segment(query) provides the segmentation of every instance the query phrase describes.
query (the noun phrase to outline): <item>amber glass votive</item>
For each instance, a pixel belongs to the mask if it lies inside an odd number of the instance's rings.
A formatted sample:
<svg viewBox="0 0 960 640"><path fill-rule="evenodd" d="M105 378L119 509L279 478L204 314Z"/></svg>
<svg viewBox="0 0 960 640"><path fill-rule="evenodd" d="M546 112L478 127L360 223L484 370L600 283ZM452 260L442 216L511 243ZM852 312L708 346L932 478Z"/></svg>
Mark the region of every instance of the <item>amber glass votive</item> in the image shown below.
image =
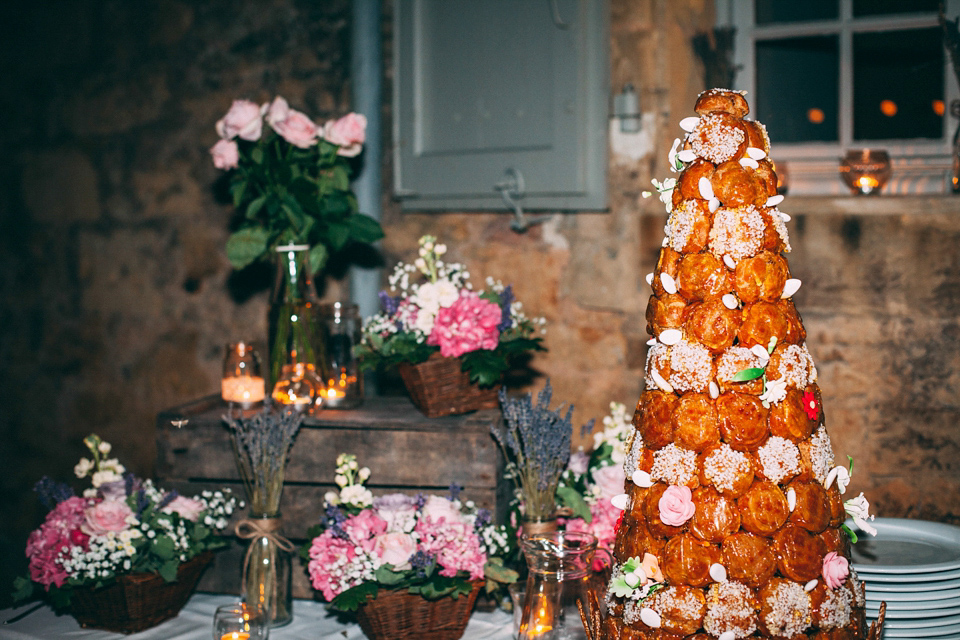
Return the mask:
<svg viewBox="0 0 960 640"><path fill-rule="evenodd" d="M849 151L841 162L839 170L842 179L855 195L877 195L891 176L891 167L889 154L884 150L861 149Z"/></svg>
<svg viewBox="0 0 960 640"><path fill-rule="evenodd" d="M221 382L221 396L224 401L236 404L245 409L251 408L263 402L265 395L264 379L261 372L261 362L259 354L250 342L240 341L227 344L223 367L223 374Z"/></svg>

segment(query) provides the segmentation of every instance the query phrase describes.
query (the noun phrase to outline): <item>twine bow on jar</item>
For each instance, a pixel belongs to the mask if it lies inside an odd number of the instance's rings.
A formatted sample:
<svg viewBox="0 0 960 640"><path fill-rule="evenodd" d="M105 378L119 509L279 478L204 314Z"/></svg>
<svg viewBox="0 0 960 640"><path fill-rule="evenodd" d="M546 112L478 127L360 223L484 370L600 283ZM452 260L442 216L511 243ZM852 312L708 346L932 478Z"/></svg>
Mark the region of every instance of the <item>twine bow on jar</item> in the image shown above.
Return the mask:
<svg viewBox="0 0 960 640"><path fill-rule="evenodd" d="M269 605L269 614L271 618L274 616L277 599L277 578L276 574L277 558L277 548L292 554L296 547L292 542L280 533L282 526L282 521L280 517L265 517L261 518L244 518L235 525L235 533L238 538L251 541L244 558L242 573L242 584L247 585L248 571L256 542L262 538L267 540L269 564L273 578L270 582ZM257 596L262 602L263 594Z"/></svg>

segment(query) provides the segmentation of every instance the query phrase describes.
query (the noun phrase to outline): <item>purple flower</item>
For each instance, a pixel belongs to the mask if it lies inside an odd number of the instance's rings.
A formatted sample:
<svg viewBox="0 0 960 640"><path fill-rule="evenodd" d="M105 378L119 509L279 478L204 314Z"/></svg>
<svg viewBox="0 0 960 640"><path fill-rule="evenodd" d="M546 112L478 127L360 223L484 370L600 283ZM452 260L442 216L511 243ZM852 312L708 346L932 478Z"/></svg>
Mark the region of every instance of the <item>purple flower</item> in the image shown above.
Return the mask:
<svg viewBox="0 0 960 640"><path fill-rule="evenodd" d="M67 484L55 481L47 476L43 476L34 486L34 491L37 493L38 497L47 509L51 509L61 502L75 495L73 491Z"/></svg>
<svg viewBox="0 0 960 640"><path fill-rule="evenodd" d="M388 315L392 315L396 313L402 298L401 296L391 296L385 291L380 291L378 295L382 306Z"/></svg>
<svg viewBox="0 0 960 640"><path fill-rule="evenodd" d="M454 482L450 484L449 488L450 500L453 501L458 500L462 491L464 487Z"/></svg>
<svg viewBox="0 0 960 640"><path fill-rule="evenodd" d="M511 305L515 299L512 289L512 285L507 285L500 294L499 305L501 309L501 321L497 328L500 334L510 328L512 321L510 310Z"/></svg>
<svg viewBox="0 0 960 640"><path fill-rule="evenodd" d="M411 556L409 561L412 567L416 572L418 578L425 578L436 561L433 555L430 554L423 551L418 551Z"/></svg>
<svg viewBox="0 0 960 640"><path fill-rule="evenodd" d="M476 513L475 525L475 529L479 530L488 525L492 522L492 516L491 512L487 509L483 508L479 508Z"/></svg>

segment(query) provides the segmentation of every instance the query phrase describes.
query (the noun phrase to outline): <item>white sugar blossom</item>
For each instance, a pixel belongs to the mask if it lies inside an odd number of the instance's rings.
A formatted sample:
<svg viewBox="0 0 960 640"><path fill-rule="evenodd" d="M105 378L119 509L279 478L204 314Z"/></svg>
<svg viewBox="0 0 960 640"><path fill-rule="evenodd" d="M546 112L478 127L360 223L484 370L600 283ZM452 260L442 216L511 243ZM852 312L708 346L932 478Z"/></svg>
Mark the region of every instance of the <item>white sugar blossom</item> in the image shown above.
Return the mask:
<svg viewBox="0 0 960 640"><path fill-rule="evenodd" d="M845 493L846 489L850 482L851 478L848 469L842 466L836 466L828 473L825 484L826 488L829 489L835 479L836 480L838 488L841 494Z"/></svg>
<svg viewBox="0 0 960 640"><path fill-rule="evenodd" d="M869 514L869 503L862 492L859 496L844 502L844 507L847 515L851 517L859 528L866 533L873 536L877 536L877 530L868 523L869 520L873 520L875 516Z"/></svg>
<svg viewBox="0 0 960 640"><path fill-rule="evenodd" d="M668 154L668 162L672 172L676 172L682 169L685 163L679 161L677 157L679 147L681 143L681 139L677 138L674 141L670 151Z"/></svg>
<svg viewBox="0 0 960 640"><path fill-rule="evenodd" d="M764 392L759 398L765 408L769 408L770 404L776 404L782 401L786 396L787 391L786 386L786 381L783 378L771 381L766 383Z"/></svg>

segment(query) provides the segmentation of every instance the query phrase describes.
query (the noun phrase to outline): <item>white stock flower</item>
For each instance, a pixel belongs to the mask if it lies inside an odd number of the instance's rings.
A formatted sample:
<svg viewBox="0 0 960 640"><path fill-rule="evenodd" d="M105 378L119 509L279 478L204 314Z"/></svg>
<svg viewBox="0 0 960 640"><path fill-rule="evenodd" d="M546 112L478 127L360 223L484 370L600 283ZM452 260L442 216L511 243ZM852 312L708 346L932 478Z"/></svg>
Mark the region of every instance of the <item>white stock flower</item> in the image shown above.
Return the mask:
<svg viewBox="0 0 960 640"><path fill-rule="evenodd" d="M431 313L421 309L418 313L414 324L414 328L422 332L425 336L429 336L432 331L435 321L436 312Z"/></svg>
<svg viewBox="0 0 960 640"><path fill-rule="evenodd" d="M93 474L91 483L94 488L98 488L104 484L114 482L123 481L123 477L118 473L110 469L98 471Z"/></svg>
<svg viewBox="0 0 960 640"><path fill-rule="evenodd" d="M112 447L110 443L102 441L98 446L98 451L102 454L106 455L110 452Z"/></svg>
<svg viewBox="0 0 960 640"><path fill-rule="evenodd" d="M335 506L340 504L340 497L336 492L332 491L328 491L324 497L326 503L330 505L334 505Z"/></svg>
<svg viewBox="0 0 960 640"><path fill-rule="evenodd" d="M343 489L339 495L343 503L349 504L360 508L364 508L371 505L373 501L373 496L371 492L361 485L351 485Z"/></svg>
<svg viewBox="0 0 960 640"><path fill-rule="evenodd" d="M75 475L79 478L83 478L94 468L94 464L92 460L86 458L82 458L74 468Z"/></svg>

